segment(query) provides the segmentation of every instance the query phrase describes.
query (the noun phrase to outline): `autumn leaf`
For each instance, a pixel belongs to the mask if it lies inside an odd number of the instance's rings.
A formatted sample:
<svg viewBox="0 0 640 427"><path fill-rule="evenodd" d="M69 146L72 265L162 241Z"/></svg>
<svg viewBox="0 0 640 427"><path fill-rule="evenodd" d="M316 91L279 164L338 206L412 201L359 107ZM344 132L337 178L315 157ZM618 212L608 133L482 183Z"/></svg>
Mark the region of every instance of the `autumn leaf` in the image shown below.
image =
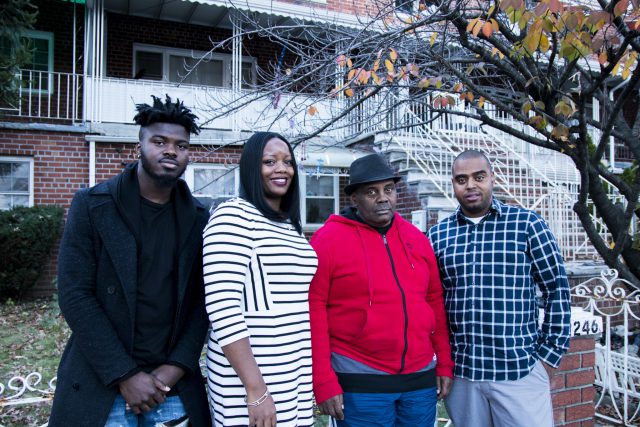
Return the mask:
<svg viewBox="0 0 640 427"><path fill-rule="evenodd" d="M598 60L600 64L604 66L608 59L608 56L606 51L602 51L598 57Z"/></svg>
<svg viewBox="0 0 640 427"><path fill-rule="evenodd" d="M629 0L621 0L615 5L614 10L614 16L618 17L625 13L627 11L629 4Z"/></svg>
<svg viewBox="0 0 640 427"><path fill-rule="evenodd" d="M394 67L392 62L388 59L386 60L385 61L385 66L388 72L388 73L393 74L394 72Z"/></svg>
<svg viewBox="0 0 640 427"><path fill-rule="evenodd" d="M491 36L493 32L493 28L490 22L485 22L482 27L482 31L483 35L487 38L491 37Z"/></svg>
<svg viewBox="0 0 640 427"><path fill-rule="evenodd" d="M344 91L345 96L349 97L353 97L354 96L354 92L353 89L349 88Z"/></svg>
<svg viewBox="0 0 640 427"><path fill-rule="evenodd" d="M350 70L353 66L352 60L350 58L348 59L347 60L347 65Z"/></svg>
<svg viewBox="0 0 640 427"><path fill-rule="evenodd" d="M483 27L484 22L482 21L477 21L473 28L472 33L476 38Z"/></svg>
<svg viewBox="0 0 640 427"><path fill-rule="evenodd" d="M314 116L317 112L318 111L316 107L312 105L308 107L307 111L310 116Z"/></svg>
<svg viewBox="0 0 640 427"><path fill-rule="evenodd" d="M479 20L478 16L469 22L466 29L466 32L472 32Z"/></svg>
<svg viewBox="0 0 640 427"><path fill-rule="evenodd" d="M378 59L376 60L375 61L373 65L373 71L378 71L380 64L380 60Z"/></svg>
<svg viewBox="0 0 640 427"><path fill-rule="evenodd" d="M346 56L344 55L339 55L336 59L337 64L341 67L344 67L346 64Z"/></svg>
<svg viewBox="0 0 640 427"><path fill-rule="evenodd" d="M430 79L426 78L422 78L417 84L419 88L424 89L429 87L431 82L430 83Z"/></svg>
<svg viewBox="0 0 640 427"><path fill-rule="evenodd" d="M436 32L433 32L430 38L430 46L433 46L436 40L437 34Z"/></svg>
<svg viewBox="0 0 640 427"><path fill-rule="evenodd" d="M351 69L348 74L347 76L347 80L351 81L354 78L356 71L355 69Z"/></svg>
<svg viewBox="0 0 640 427"><path fill-rule="evenodd" d="M398 55L396 50L392 48L390 50L389 56L391 60L391 61L395 62L396 60Z"/></svg>
<svg viewBox="0 0 640 427"><path fill-rule="evenodd" d="M380 80L379 76L373 71L371 71L371 76L375 84L379 85L381 81Z"/></svg>
<svg viewBox="0 0 640 427"><path fill-rule="evenodd" d="M486 100L485 98L481 96L478 100L478 106L479 108L483 108Z"/></svg>

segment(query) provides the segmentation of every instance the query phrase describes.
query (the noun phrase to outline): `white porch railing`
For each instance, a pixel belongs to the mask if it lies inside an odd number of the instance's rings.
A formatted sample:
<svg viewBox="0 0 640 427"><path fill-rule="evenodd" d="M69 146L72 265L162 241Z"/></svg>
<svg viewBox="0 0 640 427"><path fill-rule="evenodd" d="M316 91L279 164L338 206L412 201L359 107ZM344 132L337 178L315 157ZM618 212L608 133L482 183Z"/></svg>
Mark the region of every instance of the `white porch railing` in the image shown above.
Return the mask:
<svg viewBox="0 0 640 427"><path fill-rule="evenodd" d="M82 98L83 76L77 74L27 70L22 70L19 75L19 89L17 98L15 103L11 105L0 105L0 109L6 116L42 119L57 122L63 121L76 123L82 121Z"/></svg>
<svg viewBox="0 0 640 427"><path fill-rule="evenodd" d="M640 362L637 345L633 345L631 329L637 329L640 319L640 292L624 280L619 278L616 270L604 270L599 277L590 279L571 289L574 303L582 304L585 310L604 319L604 329L603 342L596 344L596 359L595 384L598 388L595 404L597 417L611 422L637 426L640 421ZM615 339L623 341L616 344Z"/></svg>

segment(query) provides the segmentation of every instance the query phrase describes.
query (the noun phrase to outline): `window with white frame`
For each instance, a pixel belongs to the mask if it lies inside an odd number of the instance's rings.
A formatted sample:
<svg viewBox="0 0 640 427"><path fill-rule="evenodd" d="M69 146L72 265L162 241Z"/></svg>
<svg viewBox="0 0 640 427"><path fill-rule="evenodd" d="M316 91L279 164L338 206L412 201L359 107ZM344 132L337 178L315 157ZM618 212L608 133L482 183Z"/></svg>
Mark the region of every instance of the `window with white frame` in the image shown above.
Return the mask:
<svg viewBox="0 0 640 427"><path fill-rule="evenodd" d="M237 165L230 166L226 166L218 164L196 164L189 164L184 174L185 180L191 190L193 195L208 209L217 207L222 202L238 195L238 185L239 181Z"/></svg>
<svg viewBox="0 0 640 427"><path fill-rule="evenodd" d="M134 78L208 86L230 87L232 79L231 72L231 66L232 56L228 54L212 53L140 44L134 44L133 73ZM243 57L241 71L242 88L252 88L256 82L256 60L252 57Z"/></svg>
<svg viewBox="0 0 640 427"><path fill-rule="evenodd" d="M7 210L17 206L33 206L33 159L29 158L5 157L0 157L0 210Z"/></svg>
<svg viewBox="0 0 640 427"><path fill-rule="evenodd" d="M21 82L23 90L32 91L47 92L51 92L53 77L51 73L53 72L54 46L54 37L53 33L49 32L30 30L25 30L24 35L20 38L27 48L28 54L21 68ZM9 55L10 46L0 42L0 49Z"/></svg>
<svg viewBox="0 0 640 427"><path fill-rule="evenodd" d="M302 225L308 227L321 226L328 218L331 214L338 213L339 207L338 175L330 173L302 174L301 184L302 202L301 210Z"/></svg>

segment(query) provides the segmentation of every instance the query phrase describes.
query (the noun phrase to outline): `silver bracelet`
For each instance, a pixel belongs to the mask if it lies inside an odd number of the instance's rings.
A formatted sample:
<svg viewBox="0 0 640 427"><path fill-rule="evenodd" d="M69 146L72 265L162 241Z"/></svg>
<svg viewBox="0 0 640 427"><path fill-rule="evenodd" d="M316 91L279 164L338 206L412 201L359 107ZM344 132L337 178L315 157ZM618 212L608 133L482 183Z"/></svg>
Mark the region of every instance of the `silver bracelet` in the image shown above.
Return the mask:
<svg viewBox="0 0 640 427"><path fill-rule="evenodd" d="M252 402L247 402L247 400L246 395L244 399L244 400L248 407L249 406L256 407L263 403L263 402L267 400L269 393L268 388L267 388L262 396L260 397L256 400Z"/></svg>

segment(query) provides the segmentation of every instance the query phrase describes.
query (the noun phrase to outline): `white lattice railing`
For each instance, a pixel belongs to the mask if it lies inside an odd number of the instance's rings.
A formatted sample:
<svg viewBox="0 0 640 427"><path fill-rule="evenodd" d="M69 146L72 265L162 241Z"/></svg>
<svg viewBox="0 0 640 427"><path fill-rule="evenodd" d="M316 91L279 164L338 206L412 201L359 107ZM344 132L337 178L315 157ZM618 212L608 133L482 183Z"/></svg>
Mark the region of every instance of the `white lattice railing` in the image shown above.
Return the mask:
<svg viewBox="0 0 640 427"><path fill-rule="evenodd" d="M640 324L640 290L635 289L628 281L619 278L617 270L603 270L599 277L592 278L580 284L572 289L572 295L575 303L581 303L587 311L603 318L605 332L601 343L596 344L595 384L599 389L595 402L596 416L608 421L625 425L638 425L640 421L640 359L637 345L633 343L633 329L637 333L637 329ZM615 346L613 330L622 342Z"/></svg>

